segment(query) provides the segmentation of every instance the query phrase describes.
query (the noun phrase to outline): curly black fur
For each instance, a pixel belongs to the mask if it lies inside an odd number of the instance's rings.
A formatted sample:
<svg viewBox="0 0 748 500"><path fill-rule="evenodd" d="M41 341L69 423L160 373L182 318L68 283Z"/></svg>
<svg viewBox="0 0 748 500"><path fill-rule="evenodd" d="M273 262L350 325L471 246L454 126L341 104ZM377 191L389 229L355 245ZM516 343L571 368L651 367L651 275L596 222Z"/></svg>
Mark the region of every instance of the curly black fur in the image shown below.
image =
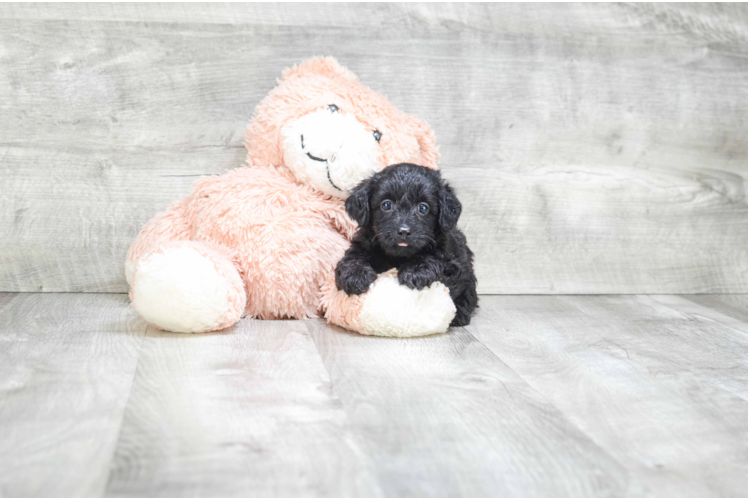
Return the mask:
<svg viewBox="0 0 748 500"><path fill-rule="evenodd" d="M375 280L378 274L397 267L399 283L414 289L421 289L437 281L445 283L458 311L450 326L463 326L469 324L471 314L477 307L476 279L473 269L473 252L468 248L465 236L456 226L461 210L461 205L452 188L442 180L439 172L417 165L404 163L390 166L357 186L346 201L346 212L357 221L360 227L343 259L338 263L335 274L337 288L349 294L363 294Z"/></svg>

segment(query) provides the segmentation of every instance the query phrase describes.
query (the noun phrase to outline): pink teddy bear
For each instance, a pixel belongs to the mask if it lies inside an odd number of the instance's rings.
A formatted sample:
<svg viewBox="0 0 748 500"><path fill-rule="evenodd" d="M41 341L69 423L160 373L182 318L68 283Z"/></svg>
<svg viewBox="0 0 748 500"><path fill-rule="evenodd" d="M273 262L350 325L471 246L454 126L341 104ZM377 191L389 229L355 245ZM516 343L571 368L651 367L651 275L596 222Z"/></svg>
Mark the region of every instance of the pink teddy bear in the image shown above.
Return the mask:
<svg viewBox="0 0 748 500"><path fill-rule="evenodd" d="M344 211L344 200L358 183L391 164L409 162L437 168L438 154L433 133L427 124L393 106L384 97L361 84L356 76L332 58L314 58L284 72L276 88L258 105L246 133L247 166L196 181L191 194L152 219L140 233L127 254L126 271L133 308L149 323L173 332L206 332L230 327L244 315L265 319L326 317L329 322L364 334L390 336L417 336L445 331L456 311L446 288L440 282L420 291L399 285L394 271L381 275L366 294L351 297L336 289L333 272L357 228Z"/></svg>

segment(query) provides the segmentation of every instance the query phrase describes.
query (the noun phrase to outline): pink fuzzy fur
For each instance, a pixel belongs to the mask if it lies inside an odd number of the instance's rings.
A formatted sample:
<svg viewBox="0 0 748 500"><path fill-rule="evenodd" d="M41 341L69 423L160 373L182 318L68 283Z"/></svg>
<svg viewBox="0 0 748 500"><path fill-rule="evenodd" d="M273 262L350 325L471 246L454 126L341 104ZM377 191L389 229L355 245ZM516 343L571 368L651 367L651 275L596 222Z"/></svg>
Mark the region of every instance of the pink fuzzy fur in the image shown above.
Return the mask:
<svg viewBox="0 0 748 500"><path fill-rule="evenodd" d="M438 154L432 130L427 124L399 110L379 94L362 85L354 75L331 58L315 58L284 72L281 81L257 107L246 133L247 165L222 175L196 181L191 194L152 219L142 230L128 252L128 261L134 263L133 274L137 275L137 262L156 252L162 252L180 245L193 247L210 259L228 284L230 308L216 329L230 326L244 313L260 319L300 318L315 317L325 312L328 321L356 331L363 298L336 291L333 270L347 248L356 226L345 213L343 201L326 195L298 181L291 170L284 166L280 132L284 125L333 102L350 112L363 124L383 134L378 153L378 168L401 162L413 162L436 168Z"/></svg>

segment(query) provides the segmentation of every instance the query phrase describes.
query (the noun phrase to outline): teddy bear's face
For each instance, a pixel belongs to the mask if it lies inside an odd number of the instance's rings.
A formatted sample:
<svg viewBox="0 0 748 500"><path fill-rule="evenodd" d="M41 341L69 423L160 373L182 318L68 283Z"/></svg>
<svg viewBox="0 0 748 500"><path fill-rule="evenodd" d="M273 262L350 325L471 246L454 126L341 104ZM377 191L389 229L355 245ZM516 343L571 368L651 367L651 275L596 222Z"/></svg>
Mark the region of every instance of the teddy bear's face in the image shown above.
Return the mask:
<svg viewBox="0 0 748 500"><path fill-rule="evenodd" d="M342 109L338 104L331 103L286 125L281 131L283 158L286 166L293 171L298 180L307 183L325 194L345 199L353 188L379 170L379 142L382 136L378 130L373 131L356 119L355 115Z"/></svg>
<svg viewBox="0 0 748 500"><path fill-rule="evenodd" d="M380 94L361 84L356 76L331 58L314 58L286 71L278 85L258 106L247 132L247 145L250 164L284 166L296 180L307 185L324 194L343 199L347 198L351 190L362 181L391 164L407 162L436 168L438 156L433 133L428 125L415 117L401 111Z"/></svg>

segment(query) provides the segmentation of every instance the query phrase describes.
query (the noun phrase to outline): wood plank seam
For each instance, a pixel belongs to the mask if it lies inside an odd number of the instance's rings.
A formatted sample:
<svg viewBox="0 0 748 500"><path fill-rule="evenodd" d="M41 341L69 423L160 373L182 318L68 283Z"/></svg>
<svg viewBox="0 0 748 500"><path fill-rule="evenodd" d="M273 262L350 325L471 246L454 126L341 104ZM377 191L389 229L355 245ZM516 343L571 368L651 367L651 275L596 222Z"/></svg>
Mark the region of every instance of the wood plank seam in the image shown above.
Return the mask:
<svg viewBox="0 0 748 500"><path fill-rule="evenodd" d="M748 326L744 319L726 313L711 307L707 307L697 302L678 295L673 295L672 297L680 298L700 308L703 308L720 316L724 316L726 318L730 318L731 321L725 321L721 319L704 316L701 316L700 320L706 320L718 324L727 330L733 332L737 332L741 336L743 340L748 340ZM649 298L667 308L681 314L688 314L689 316L693 316L693 314L679 310L667 303L661 300L658 300L658 296L654 295L650 295ZM745 329L736 328L736 325L731 324L733 321L745 326Z"/></svg>
<svg viewBox="0 0 748 500"><path fill-rule="evenodd" d="M324 360L315 336L308 325L308 320L303 320L305 330L311 339L315 348L319 361L324 369L328 379L330 389L330 393L334 400L338 403L339 407L345 416L345 421L347 428L351 430L351 435L355 442L363 453L367 460L371 461L373 458L370 450L366 442L357 433L353 425L350 413L343 400L336 390L333 375ZM376 484L383 491L382 485L377 477ZM346 332L352 334L352 332Z"/></svg>
<svg viewBox="0 0 748 500"><path fill-rule="evenodd" d="M717 482L717 477L729 477L721 467L745 453L743 440L734 437L744 435L747 429L743 422L746 409L746 357L741 356L747 341L738 342L725 329L734 330L734 326L716 328L718 322L646 300L647 296L622 299L607 297L574 298L561 296L542 298L498 298L490 301L489 314L477 322L476 331L492 351L506 349L512 366L528 376L530 385L558 403L567 415L597 437L592 440L611 453L633 473L641 472L646 480L647 496L678 496L677 492L691 489L701 495L712 496L744 491L745 481ZM497 321L506 323L507 340L494 336L491 328ZM698 443L702 435L709 435L714 442L729 443L721 454L717 444ZM663 446L679 446L690 453L670 454ZM684 473L682 482L667 481L668 474ZM730 355L726 362L700 352ZM697 474L696 469L685 474L691 464L705 471ZM614 350L604 344L617 345Z"/></svg>
<svg viewBox="0 0 748 500"><path fill-rule="evenodd" d="M119 427L117 431L117 436L109 460L109 470L106 481L103 485L103 491L100 492L100 496L106 496L107 491L108 491L113 471L114 458L119 447L120 440L124 418L130 402L133 386L137 373L143 351L143 347L149 328L153 328L149 325L146 325L141 336L140 342L138 346L138 358L135 364L128 387L128 395L125 403L119 416Z"/></svg>
<svg viewBox="0 0 748 500"><path fill-rule="evenodd" d="M5 119L0 126L0 190L7 194L0 215L0 289L11 291L126 291L122 261L130 241L152 216L189 192L192 175L224 172L241 164L243 130L253 108L272 86L282 68L309 56L309 46L292 41L312 37L315 53L338 55L365 83L391 97L399 107L432 123L442 148L445 177L452 178L466 207L461 223L475 252L481 292L541 292L640 293L737 292L748 290L744 250L748 236L745 225L746 100L745 41L748 37L748 9L738 4L639 5L581 4L527 8L510 5L443 4L289 7L271 4L218 6L4 6L0 7L0 44L3 48L0 94ZM402 86L392 74L412 83Z"/></svg>
<svg viewBox="0 0 748 500"><path fill-rule="evenodd" d="M573 422L551 401L542 394L509 365L501 359L499 355L488 347L470 331L471 326L451 328L447 334L440 334L436 336L447 335L453 335L455 331L459 331L470 337L475 343L479 345L493 358L500 363L523 383L527 388L533 392L536 398L555 410L563 420L565 424L587 438L597 449L602 455L622 469L626 469L619 460L614 457L597 441ZM305 320L305 326L313 341L330 380L332 393L341 403L341 408L345 413L347 421L351 422L352 418L348 405L344 404L344 400L336 389L335 377L330 371L321 353L317 338L312 332L307 322L315 320ZM352 434L361 448L370 458L373 454L370 446L354 427L352 427ZM513 397L512 393L503 381L499 381L509 397ZM338 327L327 325L337 331ZM349 332L339 334L357 335ZM406 340L420 340L416 338Z"/></svg>
<svg viewBox="0 0 748 500"><path fill-rule="evenodd" d="M707 298L705 298L703 304L700 299L701 294L679 294L678 297L679 297L706 308L732 318L740 322L748 324L748 311L745 311L726 303L722 302L719 303L720 308L716 308L716 304L715 304ZM723 295L745 296L745 294L719 294Z"/></svg>
<svg viewBox="0 0 748 500"><path fill-rule="evenodd" d="M571 419L552 401L545 396L529 381L502 359L498 353L497 353L472 333L472 326L468 325L465 327L460 327L478 343L484 347L487 351L503 364L532 390L538 398L543 400L546 404L554 408L562 416L568 425L576 430L581 434L587 437L600 451L606 455L608 459L615 463L625 470L626 468L618 459L609 453L602 443L598 442L595 438L579 426Z"/></svg>

